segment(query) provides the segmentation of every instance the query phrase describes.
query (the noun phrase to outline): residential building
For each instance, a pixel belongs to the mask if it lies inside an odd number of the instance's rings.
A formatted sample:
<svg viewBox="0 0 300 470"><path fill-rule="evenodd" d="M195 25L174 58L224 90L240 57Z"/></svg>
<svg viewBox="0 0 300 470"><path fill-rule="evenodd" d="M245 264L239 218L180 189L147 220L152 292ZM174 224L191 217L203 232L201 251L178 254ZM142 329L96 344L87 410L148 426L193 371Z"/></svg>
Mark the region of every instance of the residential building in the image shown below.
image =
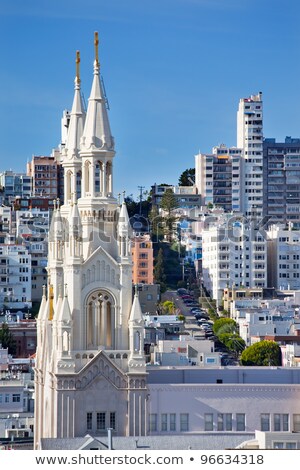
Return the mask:
<svg viewBox="0 0 300 470"><path fill-rule="evenodd" d="M2 244L0 247L0 309L9 310L16 310L30 308L32 304L31 295L31 256L25 246L12 244Z"/></svg>
<svg viewBox="0 0 300 470"><path fill-rule="evenodd" d="M284 142L276 142L276 138L265 138L263 143L264 163L263 167L264 181L264 214L268 219L268 225L281 223L286 225L291 221L296 229L300 229L300 194L299 190L300 180L300 138L296 138L286 137Z"/></svg>
<svg viewBox="0 0 300 470"><path fill-rule="evenodd" d="M31 161L27 163L27 175L32 178L32 191L34 196L38 196L53 199L60 197L59 190L60 164L54 156L36 156L34 155Z"/></svg>
<svg viewBox="0 0 300 470"><path fill-rule="evenodd" d="M153 256L153 247L150 235L149 233L135 233L132 238L131 245L132 265L132 280L133 284L153 284L154 279L153 274L154 261Z"/></svg>
<svg viewBox="0 0 300 470"><path fill-rule="evenodd" d="M300 290L300 230L293 230L293 223L290 222L288 226L272 225L267 232L268 244L268 285L273 286L278 289L285 290Z"/></svg>
<svg viewBox="0 0 300 470"><path fill-rule="evenodd" d="M4 201L8 204L17 197L22 197L29 198L32 194L32 177L27 175L24 173L16 173L11 170L0 173L0 185L3 189L3 193Z"/></svg>
<svg viewBox="0 0 300 470"><path fill-rule="evenodd" d="M221 363L220 353L214 351L214 342L207 339L199 340L195 339L191 336L180 336L178 340L159 340L153 349L152 360L152 364L164 366L187 366L210 367L220 367Z"/></svg>
<svg viewBox="0 0 300 470"><path fill-rule="evenodd" d="M241 166L240 173L241 185L240 189L241 199L241 211L247 217L259 219L263 217L263 109L262 94L261 92L256 95L251 95L250 97L240 99L239 103L239 107L237 115L237 147L243 149L243 162Z"/></svg>
<svg viewBox="0 0 300 470"><path fill-rule="evenodd" d="M160 284L146 284L142 283L137 285L138 296L142 312L144 314L148 313L153 315L157 313L158 305L160 301Z"/></svg>
<svg viewBox="0 0 300 470"><path fill-rule="evenodd" d="M46 269L47 265L48 245L48 236L50 221L50 210L41 210L36 208L34 209L16 211L16 236L18 240L22 240L22 244L27 248L28 252L31 256L31 269L32 291L31 298L33 302L41 300L43 292L43 286L47 284L47 273Z"/></svg>
<svg viewBox="0 0 300 470"><path fill-rule="evenodd" d="M212 297L220 304L223 296L223 292L225 288L233 285L248 287L267 287L267 268L266 264L267 248L266 241L257 228L248 226L241 215L224 214L223 218L221 217L212 223L202 231L202 267L203 285Z"/></svg>
<svg viewBox="0 0 300 470"><path fill-rule="evenodd" d="M152 206L160 207L161 199L166 189L171 189L176 199L178 207L177 207L176 211L185 210L189 210L195 207L201 207L201 196L198 191L195 185L189 186L159 185L155 184L151 186Z"/></svg>
<svg viewBox="0 0 300 470"><path fill-rule="evenodd" d="M195 184L199 194L201 195L201 203L203 206L212 205L222 207L227 212L241 212L241 202L240 183L242 149L234 147L228 147L223 144L222 145L213 147L212 154L199 154L195 156Z"/></svg>

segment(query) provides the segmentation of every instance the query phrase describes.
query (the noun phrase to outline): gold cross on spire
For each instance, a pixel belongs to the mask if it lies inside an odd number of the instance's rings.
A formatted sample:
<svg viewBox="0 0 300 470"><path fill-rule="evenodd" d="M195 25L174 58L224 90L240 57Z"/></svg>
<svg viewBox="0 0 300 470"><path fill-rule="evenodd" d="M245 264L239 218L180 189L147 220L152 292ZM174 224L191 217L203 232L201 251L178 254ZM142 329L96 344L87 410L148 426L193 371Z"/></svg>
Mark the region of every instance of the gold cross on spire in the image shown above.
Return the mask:
<svg viewBox="0 0 300 470"><path fill-rule="evenodd" d="M77 49L76 54L76 80L79 84L80 82L80 64L79 66L80 62L80 53Z"/></svg>
<svg viewBox="0 0 300 470"><path fill-rule="evenodd" d="M98 32L95 32L94 34L94 38L95 54L95 61L97 66L99 66L99 60L98 47L99 45Z"/></svg>

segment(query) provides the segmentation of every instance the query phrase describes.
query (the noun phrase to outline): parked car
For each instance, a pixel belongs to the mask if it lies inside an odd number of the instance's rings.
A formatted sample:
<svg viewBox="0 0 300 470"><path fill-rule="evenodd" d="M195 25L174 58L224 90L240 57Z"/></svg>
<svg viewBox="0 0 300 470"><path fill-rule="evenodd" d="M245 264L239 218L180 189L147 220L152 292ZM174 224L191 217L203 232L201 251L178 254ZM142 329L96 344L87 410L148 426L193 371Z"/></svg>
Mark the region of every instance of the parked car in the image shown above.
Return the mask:
<svg viewBox="0 0 300 470"><path fill-rule="evenodd" d="M179 288L177 291L177 293L180 297L181 296L188 294L188 293L187 289L183 288Z"/></svg>

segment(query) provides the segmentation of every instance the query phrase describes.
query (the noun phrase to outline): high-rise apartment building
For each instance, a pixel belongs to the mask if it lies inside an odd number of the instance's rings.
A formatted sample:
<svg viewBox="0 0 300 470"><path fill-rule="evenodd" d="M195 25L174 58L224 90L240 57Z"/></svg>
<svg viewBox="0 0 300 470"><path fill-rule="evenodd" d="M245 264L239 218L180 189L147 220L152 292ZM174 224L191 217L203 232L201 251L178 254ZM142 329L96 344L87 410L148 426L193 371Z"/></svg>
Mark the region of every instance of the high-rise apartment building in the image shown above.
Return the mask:
<svg viewBox="0 0 300 470"><path fill-rule="evenodd" d="M0 244L0 310L9 310L18 309L22 310L31 307L31 256L25 246L13 244Z"/></svg>
<svg viewBox="0 0 300 470"><path fill-rule="evenodd" d="M279 289L300 290L300 230L293 230L292 224L291 222L287 228L279 225L271 226L267 233L268 239L268 285Z"/></svg>
<svg viewBox="0 0 300 470"><path fill-rule="evenodd" d="M213 147L212 154L199 154L195 156L195 184L201 197L202 205L214 204L212 205L223 207L226 212L236 211L240 212L241 206L240 182L241 160L242 150L235 147L228 147L223 144Z"/></svg>
<svg viewBox="0 0 300 470"><path fill-rule="evenodd" d="M263 109L262 94L261 92L256 95L252 95L248 98L244 98L240 99L237 117L237 147L243 149L243 163L240 174L241 182L241 210L245 216L253 218L261 218L263 214Z"/></svg>
<svg viewBox="0 0 300 470"><path fill-rule="evenodd" d="M33 156L31 162L27 162L27 175L32 177L33 191L33 195L45 197L51 199L55 199L60 196L59 189L60 168L61 166L60 164L54 156Z"/></svg>
<svg viewBox="0 0 300 470"><path fill-rule="evenodd" d="M226 287L238 286L251 287L267 287L267 244L266 240L263 236L255 227L247 226L241 213L240 217L225 214L202 231L202 267L203 283L212 298L220 302L223 296L223 292Z"/></svg>
<svg viewBox="0 0 300 470"><path fill-rule="evenodd" d="M276 138L268 138L264 139L263 147L264 159L264 215L268 217L268 224L270 225L278 223L285 224L292 222L295 228L300 228L300 138L296 138L286 137L283 143L276 142Z"/></svg>
<svg viewBox="0 0 300 470"><path fill-rule="evenodd" d="M3 191L4 201L7 203L9 203L17 197L30 197L32 194L32 177L22 173L16 173L10 170L6 171L0 173L0 185Z"/></svg>

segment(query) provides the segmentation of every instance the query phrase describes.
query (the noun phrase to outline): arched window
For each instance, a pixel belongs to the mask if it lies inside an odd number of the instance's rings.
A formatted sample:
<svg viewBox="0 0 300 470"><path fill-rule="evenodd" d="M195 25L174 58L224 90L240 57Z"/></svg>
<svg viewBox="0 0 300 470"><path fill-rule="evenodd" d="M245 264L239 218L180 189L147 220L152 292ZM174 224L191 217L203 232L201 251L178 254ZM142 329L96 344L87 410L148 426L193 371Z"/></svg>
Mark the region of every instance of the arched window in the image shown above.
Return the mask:
<svg viewBox="0 0 300 470"><path fill-rule="evenodd" d="M99 290L90 294L87 299L86 308L86 326L87 336L86 340L87 348L96 350L103 349L115 349L115 342L116 316L115 311L116 311L114 299L111 294L103 290Z"/></svg>

